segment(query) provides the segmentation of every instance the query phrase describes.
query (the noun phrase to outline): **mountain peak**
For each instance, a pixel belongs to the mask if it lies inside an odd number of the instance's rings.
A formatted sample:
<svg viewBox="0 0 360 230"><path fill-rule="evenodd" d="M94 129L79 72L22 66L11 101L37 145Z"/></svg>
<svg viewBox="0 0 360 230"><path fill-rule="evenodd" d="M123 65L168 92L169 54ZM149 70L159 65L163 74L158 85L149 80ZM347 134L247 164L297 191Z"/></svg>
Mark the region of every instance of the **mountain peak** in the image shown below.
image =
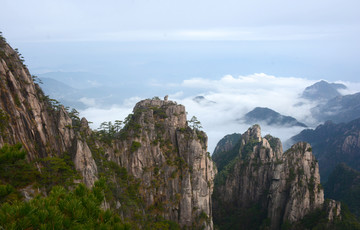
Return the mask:
<svg viewBox="0 0 360 230"><path fill-rule="evenodd" d="M347 89L347 88L344 84L336 83L330 83L324 80L322 80L306 88L303 92L301 97L306 99L313 100L328 100L341 95L339 92L340 89Z"/></svg>
<svg viewBox="0 0 360 230"><path fill-rule="evenodd" d="M298 121L294 118L290 116L285 116L271 109L264 107L256 107L251 111L246 114L245 115L242 120L249 124L254 123L259 123L263 125L278 126L285 126L289 127L294 126L307 127L305 124Z"/></svg>

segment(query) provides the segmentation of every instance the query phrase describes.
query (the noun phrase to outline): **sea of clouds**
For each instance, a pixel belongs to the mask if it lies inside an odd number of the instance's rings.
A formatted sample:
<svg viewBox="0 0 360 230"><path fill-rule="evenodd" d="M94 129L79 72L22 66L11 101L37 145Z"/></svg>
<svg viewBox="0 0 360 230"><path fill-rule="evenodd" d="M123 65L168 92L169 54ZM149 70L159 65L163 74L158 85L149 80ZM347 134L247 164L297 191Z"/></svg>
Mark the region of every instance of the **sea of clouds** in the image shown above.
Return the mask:
<svg viewBox="0 0 360 230"><path fill-rule="evenodd" d="M316 102L303 99L301 95L304 89L318 81L304 78L288 77L278 77L260 73L244 76L236 76L226 75L217 80L201 78L194 78L185 80L178 84L172 83L165 87L169 87L169 99L185 106L188 113L187 118L189 121L192 116L196 116L201 123L204 131L208 134L208 151L212 153L218 141L227 134L236 133L244 133L252 124L245 124L239 121L246 113L257 107L267 107L287 116L291 116L304 123L311 128L315 128L319 123L312 118L310 111L312 107L316 106ZM103 121L108 121L123 120L132 110L135 104L140 100L146 98L134 97L124 99L121 104L115 104L109 107L104 107L95 103L90 99L81 99L84 101L88 100L90 107L84 110L80 111L82 115L92 122L92 128L98 128ZM263 136L269 134L279 138L284 142L291 137L305 128L299 127L278 127L261 124ZM338 81L348 86L347 90L341 92L344 94L358 92L360 88L360 84L342 82ZM193 98L197 96L203 96L205 100L195 101ZM161 97L166 95L153 95ZM290 146L284 146L285 149Z"/></svg>

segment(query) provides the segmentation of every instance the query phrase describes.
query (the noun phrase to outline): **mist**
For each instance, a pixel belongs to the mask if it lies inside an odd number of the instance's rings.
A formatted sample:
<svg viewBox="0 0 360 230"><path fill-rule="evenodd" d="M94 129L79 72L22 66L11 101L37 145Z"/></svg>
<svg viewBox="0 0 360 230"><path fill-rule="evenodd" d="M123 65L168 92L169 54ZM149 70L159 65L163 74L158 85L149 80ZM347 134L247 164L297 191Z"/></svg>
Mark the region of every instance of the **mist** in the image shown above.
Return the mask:
<svg viewBox="0 0 360 230"><path fill-rule="evenodd" d="M279 77L262 73L251 74L253 75L239 76L226 75L217 79L193 78L184 80L180 83L166 83L174 93L169 94L169 99L185 106L188 113L186 118L190 120L192 116L196 116L202 125L202 129L208 134L208 151L212 153L218 141L227 134L236 133L242 133L255 124L247 124L239 121L246 113L257 107L267 107L287 116L291 116L304 123L310 128L314 128L320 123L311 116L310 109L317 105L316 102L309 101L300 97L305 88L315 83L317 81L303 78L291 77ZM108 121L123 120L130 113L137 102L146 97L131 97L125 99L118 104L105 107L100 104L94 105L94 101L89 101L90 107L80 111L82 115L92 122L91 127L94 129L98 128L103 121ZM281 139L283 143L289 138L297 134L305 128L301 127L278 127L260 123L262 130L262 135L270 134ZM153 90L154 96L158 96L161 98L166 95L155 94L164 91L156 91L157 85ZM202 96L205 98L199 101L193 100L197 96ZM350 88L347 92L355 91L357 87Z"/></svg>

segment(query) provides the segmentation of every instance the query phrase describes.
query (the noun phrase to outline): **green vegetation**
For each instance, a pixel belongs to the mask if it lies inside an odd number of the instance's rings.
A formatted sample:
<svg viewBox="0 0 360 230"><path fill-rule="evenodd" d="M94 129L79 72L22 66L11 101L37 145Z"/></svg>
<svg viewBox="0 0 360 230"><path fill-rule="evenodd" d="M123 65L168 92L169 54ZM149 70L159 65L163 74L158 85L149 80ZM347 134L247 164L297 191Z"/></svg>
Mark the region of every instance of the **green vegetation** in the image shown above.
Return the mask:
<svg viewBox="0 0 360 230"><path fill-rule="evenodd" d="M214 212L219 212L216 214L214 214L214 219L215 229L223 230L242 229L268 229L268 226L270 226L270 220L266 218L267 210L263 208L259 205L255 204L248 208L235 208L233 204L225 204L221 207L219 207L219 210L214 210Z"/></svg>
<svg viewBox="0 0 360 230"><path fill-rule="evenodd" d="M166 112L165 108L159 107L161 108L157 107L151 107L152 111L153 109L153 114L155 118L162 119L164 119L168 117L166 113Z"/></svg>
<svg viewBox="0 0 360 230"><path fill-rule="evenodd" d="M137 122L135 121L141 116L142 110L140 109L136 109L133 114L129 114L125 119L123 125L124 123L124 125L123 129L119 132L120 139L124 140L127 139L132 136L137 137L139 137L139 133L141 128L141 125Z"/></svg>
<svg viewBox="0 0 360 230"><path fill-rule="evenodd" d="M87 189L83 184L78 185L73 191L68 191L59 186L54 187L47 197L38 196L28 202L17 201L17 202L3 204L0 208L0 225L2 229L131 229L130 225L122 222L119 216L110 211L101 209L101 204L104 198L104 182L97 182L92 190Z"/></svg>
<svg viewBox="0 0 360 230"><path fill-rule="evenodd" d="M236 163L242 161L247 160L247 158L253 151L254 146L255 146L259 143L257 139L250 139L243 147L241 143L241 138L236 144L230 151L218 153L214 156L213 154L213 159L215 162L218 169L218 174L216 175L214 180L215 186L219 186L225 184L226 180L226 179L231 173Z"/></svg>
<svg viewBox="0 0 360 230"><path fill-rule="evenodd" d="M34 182L38 179L40 175L33 164L28 163L25 159L26 153L21 144L17 144L12 146L5 144L0 150L0 183L6 186L7 185L12 186L15 188L21 188L26 186Z"/></svg>
<svg viewBox="0 0 360 230"><path fill-rule="evenodd" d="M25 159L26 153L20 144L12 146L6 145L0 149L0 228L9 229L132 229L181 229L177 223L166 220L159 215L155 215L151 212L150 207L146 207L140 193L140 181L129 174L125 168L119 166L114 162L106 160L104 151L100 148L96 149L94 142L91 146L94 153L94 157L97 163L100 179L92 190L87 189L82 183L76 187L73 181L79 178L69 158L65 157L48 157L37 160L36 164L40 165L41 174L32 163L28 163ZM29 185L45 189L49 195L46 197L38 196L27 202L22 202L23 196L17 191ZM105 197L114 211L121 213L121 217L116 215L113 211L101 209L101 204ZM122 205L118 208L115 200Z"/></svg>
<svg viewBox="0 0 360 230"><path fill-rule="evenodd" d="M14 96L14 100L15 104L19 107L21 106L21 102L18 95L15 94Z"/></svg>
<svg viewBox="0 0 360 230"><path fill-rule="evenodd" d="M342 204L341 207L341 218L336 219L332 222L328 222L326 210L318 209L312 212L307 215L300 221L298 223L292 224L292 227L287 229L311 229L342 230L360 230L360 222L356 218L349 210L346 205Z"/></svg>
<svg viewBox="0 0 360 230"><path fill-rule="evenodd" d="M252 153L254 148L259 142L257 139L251 138L253 139L251 139L242 147L241 148L241 159L246 159L249 155L250 154Z"/></svg>
<svg viewBox="0 0 360 230"><path fill-rule="evenodd" d="M268 136L267 134L264 138L268 140L269 143L271 148L274 150L276 149L280 141L280 139L278 138L276 138L268 134Z"/></svg>
<svg viewBox="0 0 360 230"><path fill-rule="evenodd" d="M330 175L327 182L324 185L324 189L325 197L328 198L338 200L348 205L349 209L357 216L360 217L360 172L353 169L344 164L339 164Z"/></svg>
<svg viewBox="0 0 360 230"><path fill-rule="evenodd" d="M74 167L73 163L67 154L62 157L64 158L56 157L48 157L37 160L43 167L41 169L41 175L38 180L41 186L46 188L49 192L54 186L60 185L68 187L74 185L74 179L81 179Z"/></svg>
<svg viewBox="0 0 360 230"><path fill-rule="evenodd" d="M112 142L114 140L120 137L120 132L122 128L123 122L120 120L115 120L114 124L113 125L111 121L107 122L102 122L96 133L97 136L101 141L106 143L110 145Z"/></svg>
<svg viewBox="0 0 360 230"><path fill-rule="evenodd" d="M138 141L133 141L130 148L130 151L133 152L137 151L141 146L141 143L137 142Z"/></svg>
<svg viewBox="0 0 360 230"><path fill-rule="evenodd" d="M0 32L0 47L2 47L2 45L6 43L6 40L3 36L1 30Z"/></svg>
<svg viewBox="0 0 360 230"><path fill-rule="evenodd" d="M71 117L72 123L72 127L75 131L79 131L80 130L81 122L80 117L78 116L80 116L79 112L75 109L73 109L69 112L68 112L70 119Z"/></svg>
<svg viewBox="0 0 360 230"><path fill-rule="evenodd" d="M289 184L295 180L297 175L296 174L293 168L291 167L289 170L289 177L287 178L286 179L288 185L291 185Z"/></svg>
<svg viewBox="0 0 360 230"><path fill-rule="evenodd" d="M212 158L213 160L216 164L218 171L221 172L226 165L230 165L229 164L235 157L239 155L239 151L241 144L241 140L239 140L236 144L230 151L217 153L218 154L213 154Z"/></svg>
<svg viewBox="0 0 360 230"><path fill-rule="evenodd" d="M5 144L0 150L0 184L7 186L11 186L16 189L25 187L29 185L33 185L36 187L42 187L49 191L51 190L53 186L60 185L68 187L74 185L73 181L80 178L74 167L72 161L65 153L63 158L57 157L48 157L40 159L30 163L25 160L26 152L20 143L12 146ZM38 164L40 167L40 173L37 169L34 164Z"/></svg>
<svg viewBox="0 0 360 230"><path fill-rule="evenodd" d="M192 129L199 130L202 128L201 123L197 118L196 116L193 116L188 122L189 125Z"/></svg>
<svg viewBox="0 0 360 230"><path fill-rule="evenodd" d="M43 84L43 83L39 77L35 75L32 75L32 79L34 83L40 85L38 84Z"/></svg>
<svg viewBox="0 0 360 230"><path fill-rule="evenodd" d="M95 141L97 137L93 135L93 137L88 138L87 142L92 152L98 168L99 177L105 178L103 182L107 185L104 193L106 199L110 204L111 209L122 215L121 219L127 222L132 227L129 229L172 229L176 230L181 229L177 223L165 220L162 216L161 210L164 208L161 202L157 202L149 207L146 207L141 191L144 191L141 187L141 181L127 172L126 168L120 166L116 163L106 159L104 149L96 146ZM155 174L160 174L160 168L156 167L153 169ZM121 206L119 207L115 201L118 201ZM155 185L160 181L154 181Z"/></svg>

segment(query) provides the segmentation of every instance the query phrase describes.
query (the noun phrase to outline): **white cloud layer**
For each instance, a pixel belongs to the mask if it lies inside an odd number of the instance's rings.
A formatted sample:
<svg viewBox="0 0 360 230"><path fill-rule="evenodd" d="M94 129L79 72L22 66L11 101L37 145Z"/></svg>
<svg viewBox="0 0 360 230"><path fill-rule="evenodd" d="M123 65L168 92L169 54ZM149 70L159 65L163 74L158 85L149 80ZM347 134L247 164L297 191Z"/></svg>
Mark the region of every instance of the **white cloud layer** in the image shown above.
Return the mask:
<svg viewBox="0 0 360 230"><path fill-rule="evenodd" d="M198 78L189 79L176 86L173 85L172 88L178 89L178 93L170 94L169 99L185 106L188 113L188 119L195 115L202 124L203 129L207 134L209 139L208 148L209 153L213 151L218 141L227 134L235 133L244 133L252 124L244 124L239 121L246 113L257 107L267 107L287 116L291 116L313 128L318 124L311 116L310 109L317 104L300 98L302 92L306 87L315 83L316 81L302 78L288 77L277 77L261 73L251 75L234 77L229 74L217 80ZM136 97L125 100L122 105L115 105L108 109L101 109L94 107L81 111L81 114L94 123L92 127L97 128L104 121L113 121L117 119L123 120L129 114L136 103L141 99ZM292 136L300 132L304 128L296 127L272 127L262 124L262 135L270 134L285 141ZM199 95L205 96L206 101L199 103L194 101L193 98ZM358 84L344 83L350 87L349 92L357 89ZM187 94L184 92L193 92Z"/></svg>
<svg viewBox="0 0 360 230"><path fill-rule="evenodd" d="M225 135L236 132L241 134L254 124L243 124L238 121L248 112L257 107L268 107L284 115L291 116L308 125L312 126L316 125L310 114L310 108L315 105L300 98L302 91L308 86L316 82L302 78L286 77L277 77L261 73L251 75L234 77L235 76L227 75L218 80L213 80L198 78L191 79L183 81L181 86L185 88L197 88L203 91L202 95L208 100L216 102L215 104L210 104L200 105L192 100L193 95L183 98L173 98L178 102L185 105L190 117L194 115L202 122L203 126L209 137L209 151L212 152L217 142ZM263 135L270 134L280 138L284 141L290 137L300 132L303 128L287 128L271 127L262 125Z"/></svg>

